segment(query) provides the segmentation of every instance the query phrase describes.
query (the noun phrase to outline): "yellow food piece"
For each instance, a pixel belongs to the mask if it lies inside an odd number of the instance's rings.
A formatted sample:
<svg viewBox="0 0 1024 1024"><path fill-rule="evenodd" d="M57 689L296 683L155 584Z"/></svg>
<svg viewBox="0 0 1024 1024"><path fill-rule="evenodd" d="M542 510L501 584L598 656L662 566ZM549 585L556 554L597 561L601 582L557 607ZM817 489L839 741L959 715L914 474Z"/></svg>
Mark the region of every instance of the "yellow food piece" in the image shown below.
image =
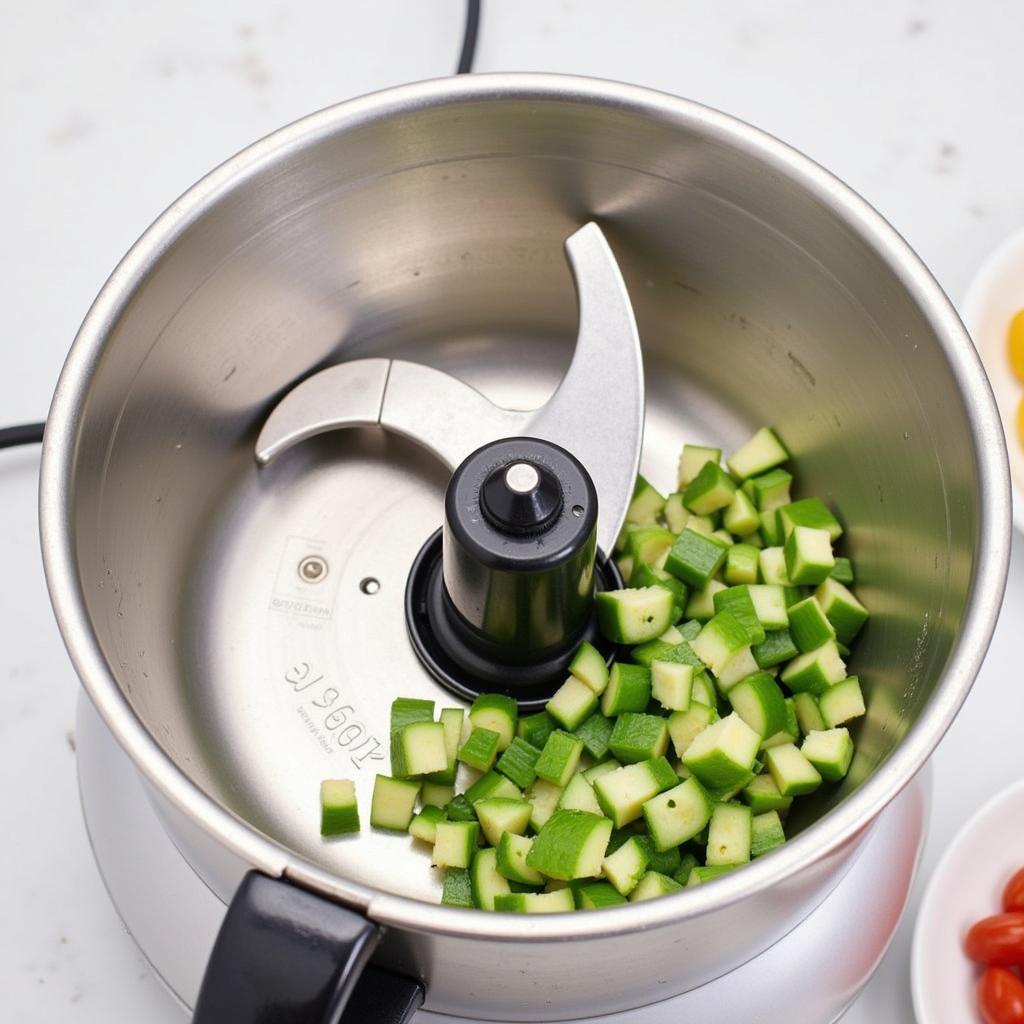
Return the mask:
<svg viewBox="0 0 1024 1024"><path fill-rule="evenodd" d="M1011 321L1008 334L1008 347L1009 359L1013 373L1020 381L1024 382L1024 308L1016 313Z"/></svg>

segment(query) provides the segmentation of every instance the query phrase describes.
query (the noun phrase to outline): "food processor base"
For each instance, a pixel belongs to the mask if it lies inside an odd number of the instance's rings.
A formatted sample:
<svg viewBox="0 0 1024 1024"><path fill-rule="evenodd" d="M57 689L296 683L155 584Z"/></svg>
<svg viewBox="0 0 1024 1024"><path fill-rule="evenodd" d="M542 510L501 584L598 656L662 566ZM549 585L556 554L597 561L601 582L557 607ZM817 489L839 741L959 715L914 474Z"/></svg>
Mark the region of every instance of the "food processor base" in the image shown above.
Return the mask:
<svg viewBox="0 0 1024 1024"><path fill-rule="evenodd" d="M836 1021L856 998L886 950L904 911L926 832L928 782L925 770L880 817L853 867L826 900L787 936L751 961L698 989L636 1009L589 1019L604 1024L668 1024L690 1019L705 1024L767 1024L785 1019L790 1024L821 1024ZM226 909L179 853L159 821L134 766L115 741L85 696L79 702L77 737L80 794L89 837L106 887L126 926L153 968L183 1006L183 1020L195 1001L210 952ZM423 1010L414 1019L414 1024L471 1024L475 1022ZM794 998L795 965L799 965L799 999Z"/></svg>

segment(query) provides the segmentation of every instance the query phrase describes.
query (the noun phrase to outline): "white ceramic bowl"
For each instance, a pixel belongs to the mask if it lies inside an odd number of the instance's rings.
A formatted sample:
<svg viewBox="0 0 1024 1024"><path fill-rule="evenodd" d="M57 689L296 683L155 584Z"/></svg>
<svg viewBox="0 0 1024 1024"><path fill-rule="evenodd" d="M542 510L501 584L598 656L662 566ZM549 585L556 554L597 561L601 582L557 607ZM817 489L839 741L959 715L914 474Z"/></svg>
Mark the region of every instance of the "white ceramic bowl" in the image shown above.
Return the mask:
<svg viewBox="0 0 1024 1024"><path fill-rule="evenodd" d="M969 820L946 851L927 886L915 926L911 968L913 1002L918 1024L982 1024L976 1000L976 985L981 972L963 953L963 940L967 930L980 918L1001 912L1001 891L1013 873L1024 865L1024 779L996 795Z"/></svg>
<svg viewBox="0 0 1024 1024"><path fill-rule="evenodd" d="M963 301L961 312L963 320L973 339L993 387L1006 435L1014 494L1014 525L1024 534L1024 451L1016 427L1016 411L1024 392L1024 386L1011 372L1007 355L1007 337L1009 324L1014 314L1024 307L1024 228L1007 238L988 258L974 277Z"/></svg>

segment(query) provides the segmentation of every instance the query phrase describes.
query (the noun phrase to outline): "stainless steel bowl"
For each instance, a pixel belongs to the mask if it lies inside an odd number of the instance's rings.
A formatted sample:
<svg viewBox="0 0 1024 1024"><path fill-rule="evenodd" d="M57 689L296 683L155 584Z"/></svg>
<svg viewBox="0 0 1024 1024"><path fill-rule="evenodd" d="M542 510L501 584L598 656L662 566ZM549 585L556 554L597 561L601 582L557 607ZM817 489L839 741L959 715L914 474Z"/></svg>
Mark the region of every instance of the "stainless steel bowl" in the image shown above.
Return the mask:
<svg viewBox="0 0 1024 1024"><path fill-rule="evenodd" d="M751 127L695 104L629 86L555 76L497 75L436 81L375 94L316 114L269 136L220 167L171 206L123 260L89 312L62 373L48 424L41 483L41 526L48 581L62 632L89 695L150 786L172 837L203 879L226 900L250 866L328 895L387 926L379 959L425 980L431 1009L499 1020L560 1019L639 1006L698 985L757 954L807 915L844 875L875 817L924 763L965 699L994 629L1007 568L1011 516L1005 446L989 387L957 314L907 244L864 202L811 161ZM555 386L571 350L576 314L561 241L590 217L601 223L628 281L644 347L649 398L643 472L668 484L681 438L736 446L757 424L773 423L795 456L801 492L821 494L841 511L862 597L874 614L851 667L864 678L870 701L848 782L794 823L801 832L781 851L715 883L669 898L617 910L542 918L474 913L436 906L436 879L403 839L366 832L355 842L323 843L316 834L316 784L325 775L356 774L364 806L387 739L387 705L397 693L442 697L397 630L406 570L423 539L440 523L444 473L409 443L371 433L318 438L261 475L252 459L252 440L273 401L309 371L357 355L402 355L453 372L509 407L535 407Z"/></svg>

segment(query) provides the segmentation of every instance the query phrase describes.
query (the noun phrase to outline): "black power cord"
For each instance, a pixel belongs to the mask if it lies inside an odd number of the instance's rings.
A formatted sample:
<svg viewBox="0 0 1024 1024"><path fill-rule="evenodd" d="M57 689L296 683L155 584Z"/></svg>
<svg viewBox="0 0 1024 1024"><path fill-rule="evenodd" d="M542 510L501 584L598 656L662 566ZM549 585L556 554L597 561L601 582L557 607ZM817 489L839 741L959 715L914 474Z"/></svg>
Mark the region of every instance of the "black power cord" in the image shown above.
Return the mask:
<svg viewBox="0 0 1024 1024"><path fill-rule="evenodd" d="M465 22L462 45L457 67L456 74L467 74L471 72L475 58L479 31L481 8L481 0L467 0ZM15 447L42 443L45 423L30 423L0 429L0 450Z"/></svg>

